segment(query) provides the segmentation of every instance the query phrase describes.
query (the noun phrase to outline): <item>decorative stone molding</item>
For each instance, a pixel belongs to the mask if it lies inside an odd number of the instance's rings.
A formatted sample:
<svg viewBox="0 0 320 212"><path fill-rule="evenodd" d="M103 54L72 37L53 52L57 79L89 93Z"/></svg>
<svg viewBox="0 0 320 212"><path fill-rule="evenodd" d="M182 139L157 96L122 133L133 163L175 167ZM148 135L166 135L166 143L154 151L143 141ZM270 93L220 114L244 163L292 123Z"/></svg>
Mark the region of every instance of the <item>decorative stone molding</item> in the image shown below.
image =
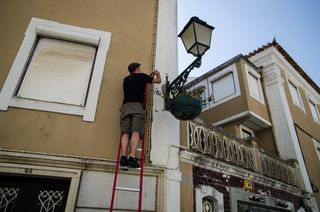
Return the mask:
<svg viewBox="0 0 320 212"><path fill-rule="evenodd" d="M249 171L245 169L235 166L210 158L204 156L200 154L192 152L185 150L181 150L180 156L182 161L193 165L199 167L217 172L222 172L227 175L235 176L237 177L250 179L256 182L264 185L293 193L299 196L303 197L307 194L303 190L299 188L285 183L268 177L262 175L254 172Z"/></svg>
<svg viewBox="0 0 320 212"><path fill-rule="evenodd" d="M202 185L200 187L196 187L195 192L195 196L196 212L201 212L206 211L208 210L203 210L204 205L203 202L203 198L205 197L209 197L209 199L212 199L214 204L207 207L212 207L213 210L211 211L216 211L223 212L224 210L223 193L222 193L218 191L214 188L210 186L206 186Z"/></svg>
<svg viewBox="0 0 320 212"><path fill-rule="evenodd" d="M249 177L255 180L262 180L262 183L268 183L271 185L280 185L284 188L297 186L303 189L299 168L296 166L292 166L281 158L277 158L268 154L259 148L244 143L239 139L228 134L218 129L209 127L195 122L188 122L188 147L181 149L180 156L181 160L207 168L207 169L223 171L238 176ZM297 189L296 192L300 189Z"/></svg>

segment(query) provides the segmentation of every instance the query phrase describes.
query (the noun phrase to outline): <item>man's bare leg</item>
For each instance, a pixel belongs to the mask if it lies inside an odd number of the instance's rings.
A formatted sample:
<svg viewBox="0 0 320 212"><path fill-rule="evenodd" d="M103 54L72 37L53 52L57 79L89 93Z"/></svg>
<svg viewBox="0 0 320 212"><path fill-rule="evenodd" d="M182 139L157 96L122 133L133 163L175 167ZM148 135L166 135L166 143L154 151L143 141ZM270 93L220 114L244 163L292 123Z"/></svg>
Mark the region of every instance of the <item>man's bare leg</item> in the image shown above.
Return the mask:
<svg viewBox="0 0 320 212"><path fill-rule="evenodd" d="M127 153L127 149L129 140L129 134L123 133L121 139L121 155L125 155L125 157Z"/></svg>
<svg viewBox="0 0 320 212"><path fill-rule="evenodd" d="M140 139L140 135L139 133L135 131L135 132L132 133L130 141L130 145L131 149L130 156L134 158L135 158L136 153L139 143Z"/></svg>
<svg viewBox="0 0 320 212"><path fill-rule="evenodd" d="M135 157L138 145L140 140L140 136L138 132L133 132L131 136L130 143L131 151L128 158L128 166L134 168L139 168L140 166L140 164L138 163L136 158Z"/></svg>

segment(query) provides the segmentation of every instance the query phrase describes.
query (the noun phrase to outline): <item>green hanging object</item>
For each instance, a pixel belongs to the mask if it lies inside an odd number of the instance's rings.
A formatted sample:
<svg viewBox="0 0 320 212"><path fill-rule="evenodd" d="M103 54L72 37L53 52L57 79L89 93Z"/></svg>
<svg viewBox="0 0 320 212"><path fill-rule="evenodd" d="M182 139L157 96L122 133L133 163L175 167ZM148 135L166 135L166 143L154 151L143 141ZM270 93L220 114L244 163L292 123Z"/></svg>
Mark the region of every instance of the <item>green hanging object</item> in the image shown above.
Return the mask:
<svg viewBox="0 0 320 212"><path fill-rule="evenodd" d="M182 95L178 95L173 99L171 100L169 109L171 113L176 119L184 121L187 120L191 120L195 118L201 113L202 109L202 101L196 98L190 96Z"/></svg>

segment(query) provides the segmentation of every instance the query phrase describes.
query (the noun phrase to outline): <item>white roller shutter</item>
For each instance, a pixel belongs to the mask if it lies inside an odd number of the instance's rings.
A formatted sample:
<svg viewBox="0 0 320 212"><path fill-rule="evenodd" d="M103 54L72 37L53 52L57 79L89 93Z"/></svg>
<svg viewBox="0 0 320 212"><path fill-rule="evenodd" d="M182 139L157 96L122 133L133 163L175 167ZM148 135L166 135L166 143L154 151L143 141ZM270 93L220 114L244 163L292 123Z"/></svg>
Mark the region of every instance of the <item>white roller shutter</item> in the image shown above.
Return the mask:
<svg viewBox="0 0 320 212"><path fill-rule="evenodd" d="M97 47L88 45L55 39L49 38L40 38L24 77L17 95L18 97L44 101L84 106L91 73Z"/></svg>
<svg viewBox="0 0 320 212"><path fill-rule="evenodd" d="M218 101L227 97L235 93L235 87L234 82L233 75L234 74L230 73L221 78L213 82L212 81L213 94L214 102L218 102Z"/></svg>

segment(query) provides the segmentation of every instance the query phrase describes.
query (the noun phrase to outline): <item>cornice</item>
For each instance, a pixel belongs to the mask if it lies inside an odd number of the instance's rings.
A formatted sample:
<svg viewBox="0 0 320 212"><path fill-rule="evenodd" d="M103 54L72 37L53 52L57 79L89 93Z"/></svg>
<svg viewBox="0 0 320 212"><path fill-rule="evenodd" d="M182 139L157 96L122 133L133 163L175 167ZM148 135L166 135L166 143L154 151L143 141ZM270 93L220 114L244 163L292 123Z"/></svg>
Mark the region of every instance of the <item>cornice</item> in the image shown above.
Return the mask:
<svg viewBox="0 0 320 212"><path fill-rule="evenodd" d="M183 148L180 153L180 157L181 161L200 167L210 170L224 173L227 175L231 175L236 177L240 177L253 180L255 182L281 190L288 192L293 193L303 198L306 194L306 191L288 184L266 177L257 173L246 170L236 166L233 166L223 162L189 151Z"/></svg>
<svg viewBox="0 0 320 212"><path fill-rule="evenodd" d="M258 66L266 65L271 61L278 64L286 71L291 75L299 80L299 81L306 89L310 93L320 99L319 94L320 96L320 88L304 71L292 58L275 39L273 42L268 44L264 45L256 50L255 50L247 55L248 59Z"/></svg>
<svg viewBox="0 0 320 212"><path fill-rule="evenodd" d="M114 172L115 166L115 161L113 160L104 159L100 158L86 157L67 155L54 154L48 153L30 152L14 150L4 149L0 149L0 163L13 164L20 164L34 166L42 166L49 167L62 168L82 170L99 171ZM155 166L145 166L145 172L146 174L163 172L164 168ZM135 173L137 170L130 170L126 173Z"/></svg>

